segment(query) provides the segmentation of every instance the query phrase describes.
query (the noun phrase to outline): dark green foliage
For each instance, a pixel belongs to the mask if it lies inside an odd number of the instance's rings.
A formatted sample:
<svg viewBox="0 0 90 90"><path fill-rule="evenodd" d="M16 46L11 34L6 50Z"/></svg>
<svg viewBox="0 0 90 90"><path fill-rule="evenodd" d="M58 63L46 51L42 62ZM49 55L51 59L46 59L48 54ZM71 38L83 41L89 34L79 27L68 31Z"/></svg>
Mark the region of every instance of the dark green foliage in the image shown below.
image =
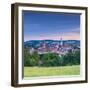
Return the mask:
<svg viewBox="0 0 90 90"><path fill-rule="evenodd" d="M58 66L59 64L60 57L56 54L54 53L46 53L48 54L44 54L42 57L42 62L43 62L41 66Z"/></svg>
<svg viewBox="0 0 90 90"><path fill-rule="evenodd" d="M25 51L24 52L24 65L27 66L45 66L43 67L47 66L45 67L56 66L64 66L79 65L80 63L80 50L76 50L78 51L72 52L74 53L70 52L64 55L60 56L58 54L54 53L48 53L40 55L36 52L35 52L31 54L29 52Z"/></svg>
<svg viewBox="0 0 90 90"><path fill-rule="evenodd" d="M63 66L70 65L74 64L73 63L73 59L74 57L73 56L73 52L72 54L71 52L63 56Z"/></svg>
<svg viewBox="0 0 90 90"><path fill-rule="evenodd" d="M73 65L79 65L80 63L80 51L78 50L76 51L72 53L73 52L67 53L67 54L63 56L63 61L62 65L64 66Z"/></svg>
<svg viewBox="0 0 90 90"><path fill-rule="evenodd" d="M37 66L40 59L40 57L37 52L32 53L34 54L28 54L30 53L26 52L24 54L24 65L27 66Z"/></svg>
<svg viewBox="0 0 90 90"><path fill-rule="evenodd" d="M30 54L29 53L25 51L24 54L24 66L30 66Z"/></svg>
<svg viewBox="0 0 90 90"><path fill-rule="evenodd" d="M73 57L74 63L75 64L77 65L80 64L80 51L79 50L75 52L74 55L74 59Z"/></svg>

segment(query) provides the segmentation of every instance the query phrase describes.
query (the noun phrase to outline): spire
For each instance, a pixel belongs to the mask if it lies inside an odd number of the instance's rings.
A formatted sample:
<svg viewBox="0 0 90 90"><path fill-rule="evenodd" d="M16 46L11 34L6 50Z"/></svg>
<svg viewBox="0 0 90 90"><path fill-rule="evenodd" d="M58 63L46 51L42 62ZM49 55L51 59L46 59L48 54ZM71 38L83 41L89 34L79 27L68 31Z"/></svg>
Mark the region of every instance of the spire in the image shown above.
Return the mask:
<svg viewBox="0 0 90 90"><path fill-rule="evenodd" d="M60 45L63 46L62 36L60 39Z"/></svg>

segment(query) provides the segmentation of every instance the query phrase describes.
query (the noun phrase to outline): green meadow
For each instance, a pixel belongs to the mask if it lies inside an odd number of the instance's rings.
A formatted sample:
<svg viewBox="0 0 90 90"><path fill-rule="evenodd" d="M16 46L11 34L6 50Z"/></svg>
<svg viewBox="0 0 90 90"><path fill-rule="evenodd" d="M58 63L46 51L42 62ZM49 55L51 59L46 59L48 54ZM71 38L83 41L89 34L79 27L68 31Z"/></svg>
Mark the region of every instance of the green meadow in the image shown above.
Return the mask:
<svg viewBox="0 0 90 90"><path fill-rule="evenodd" d="M24 67L24 77L33 77L46 76L54 76L67 75L80 75L80 65L74 65L72 66L67 66L53 67Z"/></svg>

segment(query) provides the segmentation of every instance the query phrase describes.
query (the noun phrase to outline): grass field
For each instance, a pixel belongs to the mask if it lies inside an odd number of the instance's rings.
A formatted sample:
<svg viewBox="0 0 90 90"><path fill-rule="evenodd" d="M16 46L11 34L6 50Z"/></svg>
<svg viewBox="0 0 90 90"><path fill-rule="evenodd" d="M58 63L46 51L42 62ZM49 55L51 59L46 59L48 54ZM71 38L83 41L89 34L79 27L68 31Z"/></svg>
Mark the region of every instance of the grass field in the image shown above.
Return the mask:
<svg viewBox="0 0 90 90"><path fill-rule="evenodd" d="M46 76L54 76L57 75L55 76L66 75L79 75L80 73L80 66L78 65L74 65L76 66L70 66L56 67L24 67L24 77L33 77Z"/></svg>

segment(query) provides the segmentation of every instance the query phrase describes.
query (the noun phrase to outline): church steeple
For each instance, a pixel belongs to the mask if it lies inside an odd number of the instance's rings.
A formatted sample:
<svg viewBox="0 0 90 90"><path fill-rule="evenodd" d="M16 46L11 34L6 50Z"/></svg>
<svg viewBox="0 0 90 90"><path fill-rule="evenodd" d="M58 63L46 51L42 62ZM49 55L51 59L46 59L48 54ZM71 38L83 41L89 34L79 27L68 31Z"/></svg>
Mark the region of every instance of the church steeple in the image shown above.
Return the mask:
<svg viewBox="0 0 90 90"><path fill-rule="evenodd" d="M60 45L63 46L62 36L60 39Z"/></svg>

